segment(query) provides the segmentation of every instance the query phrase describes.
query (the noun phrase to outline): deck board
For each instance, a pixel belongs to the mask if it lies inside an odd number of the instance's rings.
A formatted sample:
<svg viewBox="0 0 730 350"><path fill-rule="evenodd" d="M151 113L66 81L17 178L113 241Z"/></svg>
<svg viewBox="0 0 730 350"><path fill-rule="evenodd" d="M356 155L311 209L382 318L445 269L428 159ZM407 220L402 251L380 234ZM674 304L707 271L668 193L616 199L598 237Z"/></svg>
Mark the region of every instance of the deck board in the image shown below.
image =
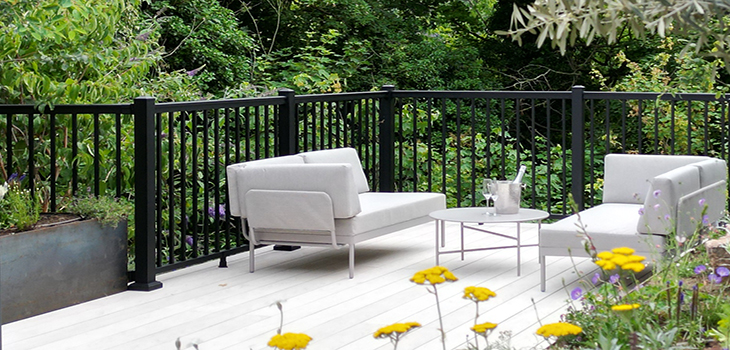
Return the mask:
<svg viewBox="0 0 730 350"><path fill-rule="evenodd" d="M274 302L282 301L284 309L284 332L304 332L313 337L309 349L392 349L387 340L375 339L371 336L378 328L395 322L416 321L424 325L401 340L399 349L442 349L434 296L423 286L408 281L415 272L434 265L434 223L428 223L362 243L357 246L355 279L347 277L347 249L303 248L289 253L263 248L256 252L257 272L248 274L248 253L228 257L228 268L217 268L217 262L210 262L157 276L165 287L151 292L128 291L3 326L3 348L7 350L46 349L175 349L174 342L179 336L184 345L194 341L203 349L270 349L265 345L279 326L279 312ZM571 289L579 283L576 269L589 276L596 268L587 259L548 258L548 293L539 292L539 270L536 247L522 248L522 275L517 277L515 249L503 249L467 253L463 262L459 254L442 255L439 261L460 279L456 282L438 286L448 349L466 349L465 340L474 321L474 303L462 298L464 287L472 285L487 287L495 291L498 296L480 304L480 322L497 322L499 331L511 330L513 344L517 349L542 348L546 345L534 333L540 322L554 322L565 312L567 296L565 288ZM467 248L510 244L509 240L473 231L465 231ZM537 243L537 224L522 224L522 244ZM459 249L458 224L447 224L447 249ZM482 227L514 235L515 224L495 224Z"/></svg>

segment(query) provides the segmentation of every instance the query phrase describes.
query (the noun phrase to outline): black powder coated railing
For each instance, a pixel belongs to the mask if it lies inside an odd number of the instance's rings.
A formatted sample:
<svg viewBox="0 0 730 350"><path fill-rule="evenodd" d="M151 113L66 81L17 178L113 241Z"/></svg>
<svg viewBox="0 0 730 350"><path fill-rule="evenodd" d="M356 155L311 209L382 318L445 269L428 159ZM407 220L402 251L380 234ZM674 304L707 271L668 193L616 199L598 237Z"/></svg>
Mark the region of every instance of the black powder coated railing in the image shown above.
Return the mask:
<svg viewBox="0 0 730 350"><path fill-rule="evenodd" d="M241 222L230 216L225 171L228 164L306 151L350 146L357 150L373 191L432 191L446 193L450 207L484 205L480 192L482 177L512 179L521 163L528 166L522 206L548 210L555 219L571 214L571 195L578 209L600 203L604 154L614 153L704 154L728 159L728 99L711 94L680 94L589 92L579 86L565 92L446 91L404 91L385 85L381 91L297 96L290 90L281 90L278 96L225 100L157 103L151 98L138 98L131 104L58 106L44 114L27 105L0 105L0 176L7 178L12 172L29 174L26 186L44 196L47 211L61 210L71 195L110 195L134 199L135 217L130 239L134 244L131 289L150 290L161 287L155 274L216 258L225 267L226 256L250 249L242 234Z"/></svg>

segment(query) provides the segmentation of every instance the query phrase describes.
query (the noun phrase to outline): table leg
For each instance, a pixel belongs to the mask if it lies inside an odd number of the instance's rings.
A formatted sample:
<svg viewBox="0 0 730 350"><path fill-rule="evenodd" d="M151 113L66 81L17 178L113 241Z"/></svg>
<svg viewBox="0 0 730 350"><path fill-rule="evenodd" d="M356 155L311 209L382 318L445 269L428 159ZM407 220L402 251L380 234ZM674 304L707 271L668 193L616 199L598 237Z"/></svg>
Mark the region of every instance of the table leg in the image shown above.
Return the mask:
<svg viewBox="0 0 730 350"><path fill-rule="evenodd" d="M445 221L442 220L441 223L442 223L441 228L441 246L442 248L445 247Z"/></svg>
<svg viewBox="0 0 730 350"><path fill-rule="evenodd" d="M520 254L521 250L521 236L520 238L521 232L521 226L519 222L517 224L517 276L521 276L521 258Z"/></svg>
<svg viewBox="0 0 730 350"><path fill-rule="evenodd" d="M463 262L464 258L464 223L461 223L460 225L461 233L460 231L461 237L461 259Z"/></svg>
<svg viewBox="0 0 730 350"><path fill-rule="evenodd" d="M439 232L440 224L443 222L439 220L435 220L435 256L436 266L440 265L439 264L439 243L440 245L439 238L440 234Z"/></svg>

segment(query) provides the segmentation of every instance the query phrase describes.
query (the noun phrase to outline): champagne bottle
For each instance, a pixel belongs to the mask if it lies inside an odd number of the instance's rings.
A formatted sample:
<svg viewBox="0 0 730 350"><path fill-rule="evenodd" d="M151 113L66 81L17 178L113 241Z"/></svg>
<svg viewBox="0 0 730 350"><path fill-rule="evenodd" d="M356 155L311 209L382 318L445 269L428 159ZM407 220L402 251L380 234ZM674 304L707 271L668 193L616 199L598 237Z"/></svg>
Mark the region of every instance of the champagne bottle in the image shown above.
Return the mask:
<svg viewBox="0 0 730 350"><path fill-rule="evenodd" d="M514 184L518 184L521 183L521 182L526 170L526 166L525 165L521 165L520 167L517 175L513 182Z"/></svg>

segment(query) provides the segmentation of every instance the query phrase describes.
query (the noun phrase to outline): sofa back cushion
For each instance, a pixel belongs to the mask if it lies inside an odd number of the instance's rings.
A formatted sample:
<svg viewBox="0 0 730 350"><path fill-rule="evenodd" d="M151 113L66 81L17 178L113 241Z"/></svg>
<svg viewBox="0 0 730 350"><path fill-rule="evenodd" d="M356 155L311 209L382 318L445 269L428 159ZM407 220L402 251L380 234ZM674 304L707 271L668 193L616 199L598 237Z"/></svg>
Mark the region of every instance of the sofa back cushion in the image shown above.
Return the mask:
<svg viewBox="0 0 730 350"><path fill-rule="evenodd" d="M711 158L709 159L694 163L692 165L699 168L700 176L700 186L703 187L709 186L719 181L727 180L728 171L726 162L724 160L715 158Z"/></svg>
<svg viewBox="0 0 730 350"><path fill-rule="evenodd" d="M242 206L244 199L238 195L246 194L239 191L239 181L242 177L236 175L246 167L264 166L275 164L304 164L304 161L301 157L294 155L285 156L269 158L233 164L230 165L226 168L229 192L230 211L233 216L241 216L245 217Z"/></svg>
<svg viewBox="0 0 730 350"><path fill-rule="evenodd" d="M677 221L677 210L678 204L681 198L700 189L700 178L698 166L686 165L656 176L649 181L650 185L649 189L646 194L644 203L637 227L638 232L648 234L660 234L665 235L675 232L675 225Z"/></svg>
<svg viewBox="0 0 730 350"><path fill-rule="evenodd" d="M624 203L639 204L644 202L650 187L650 180L656 176L685 165L710 159L709 157L701 156L669 155L647 155L625 154L610 154L605 157L604 189L603 198L603 203Z"/></svg>
<svg viewBox="0 0 730 350"><path fill-rule="evenodd" d="M369 187L367 179L362 168L361 162L356 150L353 148L336 148L338 149L333 149L314 151L299 153L298 156L302 157L305 163L346 163L351 165L355 183L358 193L369 192Z"/></svg>

